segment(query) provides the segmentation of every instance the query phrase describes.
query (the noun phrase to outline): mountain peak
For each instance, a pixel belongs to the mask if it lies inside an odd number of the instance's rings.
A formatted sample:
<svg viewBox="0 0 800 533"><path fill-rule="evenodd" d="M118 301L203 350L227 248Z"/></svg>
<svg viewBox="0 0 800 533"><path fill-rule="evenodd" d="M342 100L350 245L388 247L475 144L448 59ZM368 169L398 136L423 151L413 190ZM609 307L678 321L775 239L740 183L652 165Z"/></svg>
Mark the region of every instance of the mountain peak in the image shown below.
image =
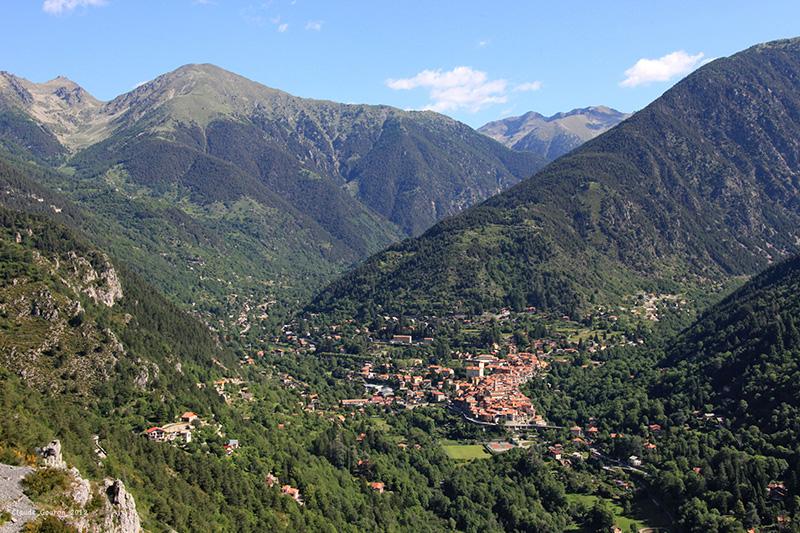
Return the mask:
<svg viewBox="0 0 800 533"><path fill-rule="evenodd" d="M548 117L536 112L531 111L519 116L506 118L486 124L477 130L514 149L533 152L549 160L555 159L594 137L606 131L630 115L602 105L574 109L570 111L557 113Z"/></svg>
<svg viewBox="0 0 800 533"><path fill-rule="evenodd" d="M117 117L124 114L138 120L165 105L169 106L171 116L176 119L203 125L215 117L226 115L248 115L258 106L278 98L290 98L289 94L265 86L212 64L187 64L159 76L114 99L106 106L105 113Z"/></svg>

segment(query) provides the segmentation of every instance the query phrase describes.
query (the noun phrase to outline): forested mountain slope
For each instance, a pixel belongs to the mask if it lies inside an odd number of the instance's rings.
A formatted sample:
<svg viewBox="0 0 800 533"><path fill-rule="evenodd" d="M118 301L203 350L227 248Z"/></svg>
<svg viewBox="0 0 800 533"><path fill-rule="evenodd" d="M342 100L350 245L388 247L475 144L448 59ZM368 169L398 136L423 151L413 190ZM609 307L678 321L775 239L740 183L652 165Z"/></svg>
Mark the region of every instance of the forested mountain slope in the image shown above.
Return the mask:
<svg viewBox="0 0 800 533"><path fill-rule="evenodd" d="M444 454L435 437L415 428L431 419L409 412L392 419L412 439L408 450L367 422L302 409L307 397L295 378L287 388L267 365L240 364L245 355L217 345L204 326L167 301L147 283L72 230L40 214L32 215L0 207L0 438L0 462L18 464L33 460L36 448L58 437L62 442L66 461L89 479L121 478L136 500L136 508L147 531L219 531L416 531L534 529L558 532L571 521L562 484L539 458L514 452L488 464L458 465ZM142 433L152 426L165 426L187 410L199 415L189 442L153 442ZM38 470L39 488L48 498L65 498L58 475L44 468ZM300 489L300 503L281 493L282 484ZM81 218L67 206L54 215L68 222ZM27 205L17 176L17 206L44 204L35 198ZM382 479L392 490L377 492L366 480ZM255 398L240 399L232 383L239 383ZM235 453L225 451L228 438L238 441ZM227 397L213 386L225 377ZM51 531L38 518L39 531Z"/></svg>
<svg viewBox="0 0 800 533"><path fill-rule="evenodd" d="M330 230L348 226L352 218L381 216L410 234L417 234L444 216L450 215L519 181L541 166L541 158L508 150L456 121L432 112L408 112L385 106L351 105L299 98L256 83L212 65L187 65L148 82L106 104L99 102L71 81L61 77L39 85L4 72L0 80L0 106L9 122L6 133L9 141L40 157L53 158L65 152L77 153L76 166L96 173L119 163L129 168L134 180L172 184L176 180L207 201L218 200L219 187L209 188L208 179L220 182L237 181L223 172L218 177L208 166L222 159L273 190ZM34 143L28 131L30 120L41 125ZM377 236L389 228L371 219Z"/></svg>
<svg viewBox="0 0 800 533"><path fill-rule="evenodd" d="M800 38L763 44L703 66L630 119L558 160L528 180L466 212L439 223L422 236L391 247L330 286L318 298L314 309L454 310L507 305L529 305L574 312L590 301L608 301L643 287L667 290L754 272L798 250L800 243L800 126Z"/></svg>
<svg viewBox="0 0 800 533"><path fill-rule="evenodd" d="M61 77L39 85L7 73L0 74L0 147L42 185L59 193L95 218L80 229L109 252L126 257L131 268L147 276L172 299L231 333L255 334L258 325L302 301L348 267L408 235L420 233L437 221L511 186L542 166L539 157L515 152L448 117L431 112L408 112L385 106L350 105L298 98L210 65L187 65L143 85L109 102L100 102L72 81Z"/></svg>
<svg viewBox="0 0 800 533"><path fill-rule="evenodd" d="M669 349L664 365L670 368L669 378L664 384L662 393L676 407L703 409L709 405L734 418L741 427L755 425L765 433L775 435L783 445L794 445L800 430L800 295L800 257L794 257L767 270L703 314L697 322L677 339Z"/></svg>

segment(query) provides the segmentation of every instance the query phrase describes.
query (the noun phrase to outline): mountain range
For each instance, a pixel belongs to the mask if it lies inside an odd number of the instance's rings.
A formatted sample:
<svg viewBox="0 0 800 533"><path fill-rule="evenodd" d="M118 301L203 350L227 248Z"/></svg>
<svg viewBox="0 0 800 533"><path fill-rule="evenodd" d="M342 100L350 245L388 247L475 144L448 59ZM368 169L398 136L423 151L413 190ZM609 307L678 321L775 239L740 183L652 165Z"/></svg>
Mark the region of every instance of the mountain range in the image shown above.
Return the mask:
<svg viewBox="0 0 800 533"><path fill-rule="evenodd" d="M5 72L0 75L0 145L20 162L48 169L39 180L90 213L102 230L81 228L115 256L128 257L133 268L148 275L175 300L210 318L235 314L239 330L245 330L274 305L297 301L349 266L407 236L420 233L439 220L511 186L541 167L544 161L535 155L513 151L448 117L430 112L408 112L385 106L350 105L298 98L256 83L212 65L186 65L105 103L63 76L39 85Z"/></svg>
<svg viewBox="0 0 800 533"><path fill-rule="evenodd" d="M762 44L702 66L644 109L629 117L600 107L544 119L533 115L491 128L514 140L514 150L440 114L300 99L206 64L185 66L104 103L64 77L39 85L3 72L0 80L0 463L26 469L24 496L36 500L38 531L111 522L117 531L155 530L284 531L562 531L581 527L608 532L617 516L602 503L611 500L627 516L642 509L680 531L737 531L797 523L800 483L799 413L800 299L800 38ZM510 440L505 427L475 426L426 399L414 409L396 408L382 393L361 399L374 360L399 367L397 395L427 380L427 396L469 392L469 354L489 352L490 366L494 396L514 380L516 401L534 407L556 422L523 448L488 457L476 443L493 436ZM627 302L645 292L720 300L693 317L676 305L643 318ZM600 115L622 121L578 147L552 133ZM270 323L276 310L297 311L315 289L372 253L368 259L321 291L298 320ZM102 480L123 479L137 501L127 530L119 522L119 483ZM37 459L33 451L56 436L63 441L66 460ZM189 440L160 442L145 436L171 426L190 432ZM505 365L528 344L537 371ZM550 139L523 151L526 136ZM522 125L549 122L549 133ZM570 152L543 166L560 149Z"/></svg>
<svg viewBox="0 0 800 533"><path fill-rule="evenodd" d="M519 116L509 117L490 122L480 127L478 131L494 139L515 150L533 153L548 161L554 160L615 126L631 115L605 106L593 106L558 113L548 117L532 111Z"/></svg>
<svg viewBox="0 0 800 533"><path fill-rule="evenodd" d="M708 64L689 75L653 103L609 131L560 158L529 179L483 203L438 224L419 237L388 248L330 286L317 299L314 309L361 309L434 312L525 305L576 313L591 303L617 301L638 289L674 291L753 273L800 250L800 143L800 95L795 88L800 72L800 39L766 43Z"/></svg>

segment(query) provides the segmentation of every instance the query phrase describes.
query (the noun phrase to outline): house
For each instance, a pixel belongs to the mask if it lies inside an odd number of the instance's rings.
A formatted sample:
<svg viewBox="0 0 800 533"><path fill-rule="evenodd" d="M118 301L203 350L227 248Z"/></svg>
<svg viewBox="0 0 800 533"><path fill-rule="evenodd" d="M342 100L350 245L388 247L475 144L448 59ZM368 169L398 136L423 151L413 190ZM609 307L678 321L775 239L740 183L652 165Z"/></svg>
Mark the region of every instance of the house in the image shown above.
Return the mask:
<svg viewBox="0 0 800 533"><path fill-rule="evenodd" d="M466 370L466 377L471 379L474 378L478 378L483 377L484 371L482 363L480 366L467 366L465 370Z"/></svg>
<svg viewBox="0 0 800 533"><path fill-rule="evenodd" d="M198 415L193 412L188 411L183 413L180 417L181 422L191 423L195 420L199 419Z"/></svg>
<svg viewBox="0 0 800 533"><path fill-rule="evenodd" d="M439 391L434 391L431 393L431 397L432 401L437 402L443 402L446 400L446 396L443 392Z"/></svg>
<svg viewBox="0 0 800 533"><path fill-rule="evenodd" d="M650 424L648 427L648 428L651 432L656 433L660 432L662 430L662 426L659 424Z"/></svg>
<svg viewBox="0 0 800 533"><path fill-rule="evenodd" d="M769 499L775 501L780 501L786 498L787 494L788 494L784 483L782 482L770 482L767 487L767 494Z"/></svg>
<svg viewBox="0 0 800 533"><path fill-rule="evenodd" d="M233 454L235 450L239 448L239 441L235 439L229 439L226 444L222 445L225 452L229 456Z"/></svg>
<svg viewBox="0 0 800 533"><path fill-rule="evenodd" d="M556 460L561 460L562 456L563 448L559 445L555 445L557 446L552 446L548 448L548 451L551 457L552 457Z"/></svg>
<svg viewBox="0 0 800 533"><path fill-rule="evenodd" d="M281 491L285 495L292 497L299 505L304 505L304 500L303 502L302 496L298 488L292 487L288 484L282 486Z"/></svg>
<svg viewBox="0 0 800 533"><path fill-rule="evenodd" d="M399 344L412 344L412 336L410 335L394 335L391 341L392 343Z"/></svg>
<svg viewBox="0 0 800 533"><path fill-rule="evenodd" d="M573 436L578 437L582 436L583 432L581 428L578 426L573 426L570 428L570 432Z"/></svg>
<svg viewBox="0 0 800 533"><path fill-rule="evenodd" d="M164 441L166 435L163 429L159 427L151 427L144 432L147 437L152 440L157 441Z"/></svg>
<svg viewBox="0 0 800 533"><path fill-rule="evenodd" d="M631 455L628 460L628 464L632 467L638 467L642 466L642 460L638 457L634 455Z"/></svg>
<svg viewBox="0 0 800 533"><path fill-rule="evenodd" d="M164 440L171 441L180 440L186 443L191 442L191 435L192 427L189 423L183 422L176 422L174 423L165 424L162 428L164 432Z"/></svg>
<svg viewBox="0 0 800 533"><path fill-rule="evenodd" d="M371 482L369 485L371 489L381 494L385 492L385 484L382 482Z"/></svg>
<svg viewBox="0 0 800 533"><path fill-rule="evenodd" d="M344 407L351 406L360 406L365 405L369 403L369 399L344 399L340 401L340 405Z"/></svg>

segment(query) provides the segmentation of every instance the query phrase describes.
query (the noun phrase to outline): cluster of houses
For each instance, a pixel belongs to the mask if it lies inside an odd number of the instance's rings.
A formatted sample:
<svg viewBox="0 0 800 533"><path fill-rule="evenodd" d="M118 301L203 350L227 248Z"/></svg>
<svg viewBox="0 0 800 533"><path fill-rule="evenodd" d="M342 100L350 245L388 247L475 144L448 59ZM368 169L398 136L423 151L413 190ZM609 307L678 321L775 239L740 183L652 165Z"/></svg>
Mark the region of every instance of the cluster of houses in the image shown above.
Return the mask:
<svg viewBox="0 0 800 533"><path fill-rule="evenodd" d="M472 365L466 367L468 381L456 383L456 391L453 400L455 406L461 409L468 418L484 423L511 425L546 425L543 417L537 414L529 398L521 392L520 387L539 372L547 367L547 363L541 360L534 354L523 352L508 354L503 360L491 355L479 355L472 360Z"/></svg>
<svg viewBox="0 0 800 533"><path fill-rule="evenodd" d="M247 386L245 381L240 378L221 378L213 382L214 389L224 400L229 406L237 398L246 401L253 401L254 397Z"/></svg>
<svg viewBox="0 0 800 533"><path fill-rule="evenodd" d="M375 391L372 396L368 398L351 399L341 400L341 406L388 405L395 405L411 407L429 402L446 402L447 396L444 391L445 387L453 384L452 377L455 373L452 369L436 365L430 365L419 371L390 372L391 365L387 364L379 369L375 369L372 363L364 363L358 375ZM384 385L378 385L369 382L378 382Z"/></svg>
<svg viewBox="0 0 800 533"><path fill-rule="evenodd" d="M153 426L144 431L145 436L151 440L159 442L171 442L175 441L183 443L188 443L192 441L193 422L197 421L202 424L197 414L187 411L182 414L177 422L165 424L161 426Z"/></svg>
<svg viewBox="0 0 800 533"><path fill-rule="evenodd" d="M156 442L172 442L176 443L187 444L192 441L192 433L197 427L205 424L195 412L187 411L180 415L177 422L151 427L142 433L149 439ZM239 441L234 439L230 439L222 446L227 455L232 455L239 447Z"/></svg>
<svg viewBox="0 0 800 533"><path fill-rule="evenodd" d="M362 407L368 405L386 406L395 405L411 408L419 405L451 401L453 406L460 409L468 419L482 423L524 426L533 424L546 425L542 416L537 414L529 398L521 392L520 387L539 372L547 367L547 363L541 360L534 354L513 350L503 359L487 354L468 357L464 378L456 378L454 369L439 365L429 365L411 370L391 371L393 365L387 364L377 368L371 363L364 363L358 375L367 383L379 382L387 386L369 384L375 390L371 397L340 400L342 407Z"/></svg>

